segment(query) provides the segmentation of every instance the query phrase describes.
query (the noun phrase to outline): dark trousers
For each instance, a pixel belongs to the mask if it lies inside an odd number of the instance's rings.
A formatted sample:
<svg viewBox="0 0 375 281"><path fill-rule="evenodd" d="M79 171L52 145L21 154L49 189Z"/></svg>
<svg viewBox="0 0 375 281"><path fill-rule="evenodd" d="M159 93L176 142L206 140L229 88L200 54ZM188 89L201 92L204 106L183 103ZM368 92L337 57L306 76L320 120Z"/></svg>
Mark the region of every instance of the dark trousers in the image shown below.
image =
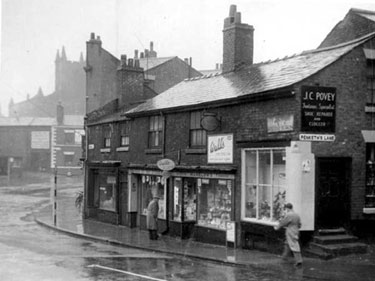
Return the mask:
<svg viewBox="0 0 375 281"><path fill-rule="evenodd" d="M157 240L158 238L157 230L150 230L149 228L149 236L150 240Z"/></svg>

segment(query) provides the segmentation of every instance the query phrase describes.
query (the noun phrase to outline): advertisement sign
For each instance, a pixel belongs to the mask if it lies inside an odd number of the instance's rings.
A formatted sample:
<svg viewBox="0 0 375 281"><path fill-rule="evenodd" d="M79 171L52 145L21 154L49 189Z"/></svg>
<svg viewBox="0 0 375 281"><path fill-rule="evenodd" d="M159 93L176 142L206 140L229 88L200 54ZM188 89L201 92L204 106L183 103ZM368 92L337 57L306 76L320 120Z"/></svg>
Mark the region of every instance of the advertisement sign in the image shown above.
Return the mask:
<svg viewBox="0 0 375 281"><path fill-rule="evenodd" d="M301 89L301 131L305 132L318 133L335 133L335 123L336 101L336 88L330 87L324 87L302 86Z"/></svg>
<svg viewBox="0 0 375 281"><path fill-rule="evenodd" d="M165 171L169 171L174 169L175 167L175 162L173 160L165 158L166 159L162 159L158 161L157 160L157 165L160 170Z"/></svg>
<svg viewBox="0 0 375 281"><path fill-rule="evenodd" d="M50 147L50 132L48 131L32 131L31 134L31 148L34 149L49 149Z"/></svg>
<svg viewBox="0 0 375 281"><path fill-rule="evenodd" d="M267 129L268 133L283 132L289 131L293 131L293 127L294 119L293 115L280 115L268 118L267 119Z"/></svg>
<svg viewBox="0 0 375 281"><path fill-rule="evenodd" d="M232 164L233 162L233 134L222 134L220 135L209 135L208 138L207 145L208 163L217 164Z"/></svg>

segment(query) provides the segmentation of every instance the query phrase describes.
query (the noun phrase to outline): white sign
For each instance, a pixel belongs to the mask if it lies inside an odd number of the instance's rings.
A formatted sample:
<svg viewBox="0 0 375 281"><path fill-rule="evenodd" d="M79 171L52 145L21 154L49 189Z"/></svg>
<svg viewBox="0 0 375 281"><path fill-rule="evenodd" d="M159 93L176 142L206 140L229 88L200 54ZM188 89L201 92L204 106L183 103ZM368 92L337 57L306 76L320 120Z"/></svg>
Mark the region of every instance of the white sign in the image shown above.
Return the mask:
<svg viewBox="0 0 375 281"><path fill-rule="evenodd" d="M293 115L278 115L280 116L276 116L269 118L267 118L267 129L269 133L280 132L288 131L292 131L293 129L294 118Z"/></svg>
<svg viewBox="0 0 375 281"><path fill-rule="evenodd" d="M48 131L32 131L31 134L31 148L34 149L49 149L50 147L50 132Z"/></svg>
<svg viewBox="0 0 375 281"><path fill-rule="evenodd" d="M169 171L174 169L175 167L175 162L173 160L165 158L166 159L162 159L158 161L157 160L157 165L160 170L165 171Z"/></svg>
<svg viewBox="0 0 375 281"><path fill-rule="evenodd" d="M235 222L233 221L230 221L226 222L226 231L227 241L229 242L233 242L234 244L235 240Z"/></svg>
<svg viewBox="0 0 375 281"><path fill-rule="evenodd" d="M227 134L223 135L209 135L207 145L208 163L225 164L232 164L233 162L233 134Z"/></svg>
<svg viewBox="0 0 375 281"><path fill-rule="evenodd" d="M319 134L300 134L299 136L299 140L304 141L333 141L331 142L335 141L335 135Z"/></svg>

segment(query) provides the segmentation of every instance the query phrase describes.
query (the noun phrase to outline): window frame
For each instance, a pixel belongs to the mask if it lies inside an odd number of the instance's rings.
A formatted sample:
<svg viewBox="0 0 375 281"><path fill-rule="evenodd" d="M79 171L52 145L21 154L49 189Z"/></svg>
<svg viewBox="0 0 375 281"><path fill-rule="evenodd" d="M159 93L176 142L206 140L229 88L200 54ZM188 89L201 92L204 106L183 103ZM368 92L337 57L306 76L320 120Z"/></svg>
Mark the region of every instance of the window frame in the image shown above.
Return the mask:
<svg viewBox="0 0 375 281"><path fill-rule="evenodd" d="M203 115L203 111L192 111L191 113L190 111L189 128L189 146L192 148L206 148L207 144L207 131L202 128L201 126L201 122Z"/></svg>
<svg viewBox="0 0 375 281"><path fill-rule="evenodd" d="M164 116L159 115L149 116L148 140L148 148L160 148L163 146L164 138L163 140L164 124Z"/></svg>
<svg viewBox="0 0 375 281"><path fill-rule="evenodd" d="M111 127L110 125L107 125L103 126L103 148L110 148L111 146L111 135L112 135L111 133L112 129L111 131Z"/></svg>
<svg viewBox="0 0 375 281"><path fill-rule="evenodd" d="M276 188L285 190L282 195L284 199L280 202L285 204L285 196L287 192L287 188L286 181L284 185L278 185L274 184L274 170L275 166L274 151L281 151L285 158L284 163L284 174L286 169L286 147L268 147L266 148L250 148L242 149L241 154L242 175L241 186L241 221L267 225L277 225L277 219L273 220L274 214L274 202L276 194L279 197L278 193L274 194L274 189ZM260 156L260 152L263 152L268 150L269 154L270 168L268 182L260 182L260 167L259 162ZM270 192L270 207L269 211L270 213L269 220L265 219L261 219L260 208L261 203L260 196L260 190L266 188L266 192ZM255 187L255 194L256 199L255 206L256 210L255 217L247 217L246 214L247 187L251 187L251 186ZM246 179L247 175L247 168L246 155L250 152L256 152L255 167L255 180L250 182Z"/></svg>
<svg viewBox="0 0 375 281"><path fill-rule="evenodd" d="M120 147L129 147L130 143L130 121L124 121L126 122L122 122L119 124L120 128Z"/></svg>

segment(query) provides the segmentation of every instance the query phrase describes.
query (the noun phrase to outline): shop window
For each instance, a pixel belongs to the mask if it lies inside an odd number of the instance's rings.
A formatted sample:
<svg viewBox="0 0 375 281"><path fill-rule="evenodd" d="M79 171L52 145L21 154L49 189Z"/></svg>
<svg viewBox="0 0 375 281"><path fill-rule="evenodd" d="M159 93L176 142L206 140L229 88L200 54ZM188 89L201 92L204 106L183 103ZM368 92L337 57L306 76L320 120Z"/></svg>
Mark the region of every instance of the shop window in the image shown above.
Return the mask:
<svg viewBox="0 0 375 281"><path fill-rule="evenodd" d="M111 127L109 126L104 126L103 129L103 145L105 148L109 148L111 145Z"/></svg>
<svg viewBox="0 0 375 281"><path fill-rule="evenodd" d="M375 208L375 143L367 143L366 146L366 188L365 207L368 208Z"/></svg>
<svg viewBox="0 0 375 281"><path fill-rule="evenodd" d="M151 116L149 120L149 129L148 142L149 148L159 148L162 146L163 138L163 117L161 116Z"/></svg>
<svg viewBox="0 0 375 281"><path fill-rule="evenodd" d="M198 195L198 225L202 226L222 229L226 229L226 222L231 221L231 208L232 202L231 198L232 194L232 180L202 179L197 179Z"/></svg>
<svg viewBox="0 0 375 281"><path fill-rule="evenodd" d="M285 149L250 149L243 151L243 183L242 192L243 196L242 209L242 216L243 220L253 220L265 222L274 222L278 220L282 214L285 201L285 196L286 192L285 188L286 184L285 171Z"/></svg>
<svg viewBox="0 0 375 281"><path fill-rule="evenodd" d="M116 202L117 198L116 191L116 185L117 181L115 175L109 175L101 174L99 177L99 208L105 210L112 211L116 211Z"/></svg>
<svg viewBox="0 0 375 281"><path fill-rule="evenodd" d="M183 178L174 178L173 202L174 206L173 211L173 220L178 221L196 221L196 184L197 180L189 178L181 179Z"/></svg>
<svg viewBox="0 0 375 281"><path fill-rule="evenodd" d="M190 146L193 147L206 147L207 138L206 133L206 132L201 126L202 111L197 111L195 112L191 112L190 117Z"/></svg>
<svg viewBox="0 0 375 281"><path fill-rule="evenodd" d="M147 215L147 209L149 202L153 199L154 195L159 197L159 211L158 218L163 219L167 218L166 217L166 204L165 187L161 182L161 177L157 176L153 176L143 175L142 178L142 205L143 215Z"/></svg>

